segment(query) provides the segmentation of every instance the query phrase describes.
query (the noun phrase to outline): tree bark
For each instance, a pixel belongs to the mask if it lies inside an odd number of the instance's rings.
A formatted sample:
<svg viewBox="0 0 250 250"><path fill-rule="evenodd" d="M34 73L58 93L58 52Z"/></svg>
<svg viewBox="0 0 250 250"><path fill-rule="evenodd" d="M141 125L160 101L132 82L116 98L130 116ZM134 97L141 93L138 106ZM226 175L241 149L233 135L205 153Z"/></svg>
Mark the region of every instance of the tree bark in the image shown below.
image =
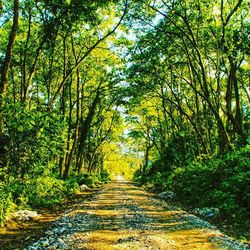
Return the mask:
<svg viewBox="0 0 250 250"><path fill-rule="evenodd" d="M4 62L3 62L1 75L0 90L0 133L4 132L3 131L3 109L4 101L3 101L7 86L8 82L8 74L10 67L11 59L15 40L18 27L19 15L19 0L14 0L14 8L13 23L6 51L5 56Z"/></svg>

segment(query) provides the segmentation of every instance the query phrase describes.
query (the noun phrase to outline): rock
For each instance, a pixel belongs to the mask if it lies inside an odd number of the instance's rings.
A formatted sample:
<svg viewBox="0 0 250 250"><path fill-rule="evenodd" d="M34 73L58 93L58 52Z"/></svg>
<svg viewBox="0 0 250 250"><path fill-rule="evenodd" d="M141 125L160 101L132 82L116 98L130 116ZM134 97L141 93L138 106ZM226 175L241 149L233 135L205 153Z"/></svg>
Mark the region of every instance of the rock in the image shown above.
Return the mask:
<svg viewBox="0 0 250 250"><path fill-rule="evenodd" d="M83 184L79 187L80 191L89 191L90 189L87 185Z"/></svg>
<svg viewBox="0 0 250 250"><path fill-rule="evenodd" d="M66 227L62 227L60 231L60 233L62 233L68 230L67 229Z"/></svg>
<svg viewBox="0 0 250 250"><path fill-rule="evenodd" d="M12 215L12 218L18 220L22 221L26 221L31 220L39 216L41 216L35 211L24 210L20 210L16 212Z"/></svg>
<svg viewBox="0 0 250 250"><path fill-rule="evenodd" d="M169 200L170 199L171 200L175 198L176 198L176 194L172 191L164 191L166 192L162 192L157 195L158 198L165 200Z"/></svg>
<svg viewBox="0 0 250 250"><path fill-rule="evenodd" d="M42 246L45 247L49 246L49 242L47 240L42 242Z"/></svg>
<svg viewBox="0 0 250 250"><path fill-rule="evenodd" d="M209 218L216 217L218 216L220 212L218 208L214 208L213 207L209 208L196 208L192 210L194 211L191 211L197 215L207 217Z"/></svg>
<svg viewBox="0 0 250 250"><path fill-rule="evenodd" d="M47 249L51 250L56 250L56 247L54 246L52 246Z"/></svg>
<svg viewBox="0 0 250 250"><path fill-rule="evenodd" d="M216 227L215 226L211 224L207 221L200 218L194 215L189 214L185 215L182 217L189 221L189 223L186 223L185 229L190 229L194 227L205 228L214 229L215 231Z"/></svg>
<svg viewBox="0 0 250 250"><path fill-rule="evenodd" d="M26 249L29 250L37 250L37 247L33 246L30 246Z"/></svg>
<svg viewBox="0 0 250 250"><path fill-rule="evenodd" d="M243 250L250 250L250 248L248 244L246 243L240 242L232 238L225 235L217 235L219 236L214 236L209 239L210 242L215 242L220 246L226 249Z"/></svg>
<svg viewBox="0 0 250 250"><path fill-rule="evenodd" d="M211 242L218 242L223 240L224 239L220 236L213 236L208 239L210 243Z"/></svg>
<svg viewBox="0 0 250 250"><path fill-rule="evenodd" d="M61 244L65 244L64 240L60 238L58 238L58 242Z"/></svg>

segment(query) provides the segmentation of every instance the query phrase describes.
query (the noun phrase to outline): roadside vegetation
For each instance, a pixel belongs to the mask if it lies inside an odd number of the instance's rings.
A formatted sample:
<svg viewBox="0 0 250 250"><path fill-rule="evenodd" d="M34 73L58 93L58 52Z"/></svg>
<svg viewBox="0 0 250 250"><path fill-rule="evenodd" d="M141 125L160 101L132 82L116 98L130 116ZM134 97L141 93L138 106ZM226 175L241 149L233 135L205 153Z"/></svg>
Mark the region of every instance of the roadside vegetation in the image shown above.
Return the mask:
<svg viewBox="0 0 250 250"><path fill-rule="evenodd" d="M130 82L125 90L130 97L124 105L127 107L127 123L130 128L130 138L144 153L142 166L136 173L134 179L149 189L157 192L168 191L174 192L178 200L187 208L203 208L210 207L219 209L220 213L216 220L226 224L231 228L232 234L249 238L250 198L250 160L249 135L250 131L249 66L249 35L249 22L246 9L249 4L245 1L158 1L148 3L144 13L141 9L142 3L136 3L134 11L129 20L135 22L136 44L128 48L130 54L125 72Z"/></svg>
<svg viewBox="0 0 250 250"><path fill-rule="evenodd" d="M244 0L158 1L145 0L141 1L117 0L107 1L55 0L51 1L43 0L1 0L0 5L0 219L0 226L4 224L9 215L15 210L40 206L51 206L75 194L83 184L92 187L99 186L120 175L134 180L155 192L172 191L183 205L190 208L216 207L220 212L220 220L233 226L233 234L249 238L250 213L250 120L249 57L250 53L249 28L249 2Z"/></svg>

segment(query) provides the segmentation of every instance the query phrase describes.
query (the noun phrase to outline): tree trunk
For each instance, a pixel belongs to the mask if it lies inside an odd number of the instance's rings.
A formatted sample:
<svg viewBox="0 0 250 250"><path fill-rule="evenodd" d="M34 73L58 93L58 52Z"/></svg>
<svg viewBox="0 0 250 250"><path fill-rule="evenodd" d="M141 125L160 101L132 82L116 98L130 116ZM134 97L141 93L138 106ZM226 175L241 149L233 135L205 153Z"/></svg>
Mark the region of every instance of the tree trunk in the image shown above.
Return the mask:
<svg viewBox="0 0 250 250"><path fill-rule="evenodd" d="M247 143L247 135L244 130L243 125L243 120L241 107L240 102L240 98L238 84L236 77L234 80L234 87L235 95L236 107L235 122L237 127L235 127L235 129L240 138L240 143L244 145Z"/></svg>
<svg viewBox="0 0 250 250"><path fill-rule="evenodd" d="M146 148L144 158L143 170L143 174L146 174L146 172L148 168L149 155L150 145L149 147L148 142L146 142Z"/></svg>
<svg viewBox="0 0 250 250"><path fill-rule="evenodd" d="M11 60L14 44L18 27L19 13L19 0L14 0L14 12L12 29L10 34L4 61L2 67L1 77L0 88L0 135L3 131L3 109L4 101L3 101L5 93L7 86L8 74L10 67Z"/></svg>

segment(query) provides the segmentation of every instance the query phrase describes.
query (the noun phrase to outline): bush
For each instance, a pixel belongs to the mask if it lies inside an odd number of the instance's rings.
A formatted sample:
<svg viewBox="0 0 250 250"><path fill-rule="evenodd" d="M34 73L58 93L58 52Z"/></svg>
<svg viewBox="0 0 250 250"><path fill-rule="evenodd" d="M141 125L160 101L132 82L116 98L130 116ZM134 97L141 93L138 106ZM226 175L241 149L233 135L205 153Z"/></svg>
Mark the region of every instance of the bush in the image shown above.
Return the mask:
<svg viewBox="0 0 250 250"><path fill-rule="evenodd" d="M12 202L12 198L11 194L7 188L2 184L0 182L0 226L4 226L3 225L7 217L14 207L14 203Z"/></svg>
<svg viewBox="0 0 250 250"><path fill-rule="evenodd" d="M95 174L91 174L87 173L77 176L77 183L80 185L84 184L90 187L95 187L102 183L106 183L110 181L109 174L107 170L103 170L99 175Z"/></svg>
<svg viewBox="0 0 250 250"><path fill-rule="evenodd" d="M142 173L140 169L137 169L134 173L133 177L133 181L138 182L136 183L141 183L142 179Z"/></svg>
<svg viewBox="0 0 250 250"><path fill-rule="evenodd" d="M241 222L241 224L250 225L250 170L250 146L248 145L241 149L213 159L208 159L203 157L198 161L192 161L189 165L176 168L167 176L168 172L157 172L149 174L146 177L137 172L135 178L142 183L150 186L157 191L171 190L175 192L178 198L183 204L192 208L195 207L216 207L220 209L222 218L236 223Z"/></svg>
<svg viewBox="0 0 250 250"><path fill-rule="evenodd" d="M77 184L76 179L70 179L66 181L56 179L55 177L49 176L42 176L33 181L28 180L23 181L17 180L13 180L8 186L6 185L0 184L0 226L3 225L8 215L16 209L26 209L30 206L49 206L55 204L59 202L64 198L71 195L76 193L79 189L79 185Z"/></svg>
<svg viewBox="0 0 250 250"><path fill-rule="evenodd" d="M214 187L216 187L220 177L217 172L216 165L214 164L206 164L194 162L186 168L177 168L171 175L168 180L168 184L170 189L177 193L182 202L189 206L195 206L198 204L201 206L206 206L209 193Z"/></svg>
<svg viewBox="0 0 250 250"><path fill-rule="evenodd" d="M176 169L168 179L170 188L177 193L182 202L192 207L199 206L215 206L219 208L226 219L230 219L232 221L246 221L250 215L248 211L250 211L250 162L250 146L246 146L243 148L235 152L231 152L217 159L214 159L207 163L201 163L194 162L185 168Z"/></svg>
<svg viewBox="0 0 250 250"><path fill-rule="evenodd" d="M28 110L23 107L21 102L14 105L9 104L6 107L4 119L6 137L7 137L5 145L5 165L8 166L6 170L10 175L16 179L18 178L22 180L25 175L29 175L29 178L36 178L42 175L46 175L46 172L53 172L56 165L55 160L62 154L61 150L64 139L62 135L64 135L64 124L63 119L58 113L42 111L43 110Z"/></svg>
<svg viewBox="0 0 250 250"><path fill-rule="evenodd" d="M71 178L71 179L66 180L64 183L66 190L66 195L69 195L77 193L79 190L79 186L75 178Z"/></svg>
<svg viewBox="0 0 250 250"><path fill-rule="evenodd" d="M53 177L47 176L42 176L37 179L35 183L31 184L33 188L30 187L31 193L30 191L27 195L29 199L29 203L33 205L41 205L46 206L58 203L59 202L65 197L70 194L75 193L77 189L77 185L76 182L72 181L67 181L59 180Z"/></svg>
<svg viewBox="0 0 250 250"><path fill-rule="evenodd" d="M102 172L101 170L100 177L100 181L105 182L103 183L108 183L110 180L110 176L109 178L110 174L109 173L105 168Z"/></svg>

